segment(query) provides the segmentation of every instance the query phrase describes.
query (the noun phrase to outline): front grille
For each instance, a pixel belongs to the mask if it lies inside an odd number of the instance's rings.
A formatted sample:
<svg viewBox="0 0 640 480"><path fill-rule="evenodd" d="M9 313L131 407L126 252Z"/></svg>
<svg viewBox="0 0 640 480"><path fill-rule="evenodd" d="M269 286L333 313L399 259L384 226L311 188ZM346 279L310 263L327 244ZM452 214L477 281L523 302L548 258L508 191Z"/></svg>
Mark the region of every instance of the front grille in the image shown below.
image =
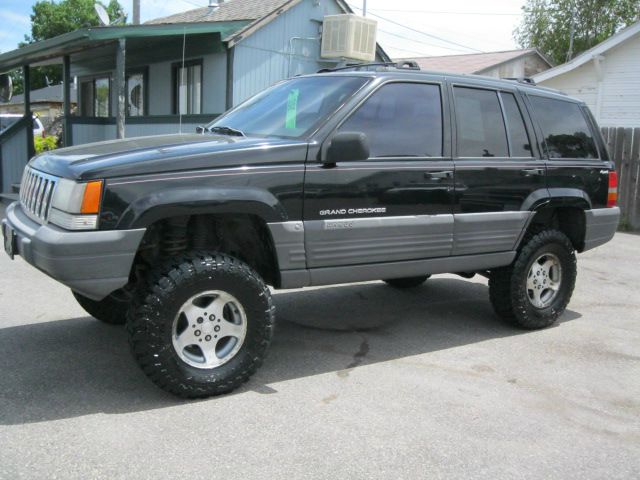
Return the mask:
<svg viewBox="0 0 640 480"><path fill-rule="evenodd" d="M40 172L28 167L25 171L20 188L20 202L25 213L33 219L41 223L45 223L48 221L53 195L58 178Z"/></svg>

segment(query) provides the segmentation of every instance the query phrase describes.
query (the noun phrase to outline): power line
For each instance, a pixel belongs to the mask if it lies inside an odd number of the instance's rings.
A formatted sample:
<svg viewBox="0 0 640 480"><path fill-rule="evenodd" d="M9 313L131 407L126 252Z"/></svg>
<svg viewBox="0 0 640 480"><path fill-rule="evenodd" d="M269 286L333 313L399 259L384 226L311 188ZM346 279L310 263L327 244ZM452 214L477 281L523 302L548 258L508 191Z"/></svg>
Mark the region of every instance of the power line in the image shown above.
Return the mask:
<svg viewBox="0 0 640 480"><path fill-rule="evenodd" d="M468 53L468 51L442 45L435 44L413 39L396 33L379 28L378 31L401 39L416 43L427 46L439 48L464 53Z"/></svg>
<svg viewBox="0 0 640 480"><path fill-rule="evenodd" d="M431 34L412 28L390 19L370 12L369 15L373 16L380 19L396 25L406 29L437 40L443 42L470 50L480 53L484 53L483 51L475 48L471 47ZM360 10L362 8L354 7Z"/></svg>
<svg viewBox="0 0 640 480"><path fill-rule="evenodd" d="M434 11L428 10L410 9L406 10L400 9L374 9L368 8L368 10L373 10L377 12L409 13L443 14L446 15L469 15L492 16L519 16L523 13L490 12L471 12L449 11ZM362 9L354 5L349 5L353 8L357 9L362 10Z"/></svg>

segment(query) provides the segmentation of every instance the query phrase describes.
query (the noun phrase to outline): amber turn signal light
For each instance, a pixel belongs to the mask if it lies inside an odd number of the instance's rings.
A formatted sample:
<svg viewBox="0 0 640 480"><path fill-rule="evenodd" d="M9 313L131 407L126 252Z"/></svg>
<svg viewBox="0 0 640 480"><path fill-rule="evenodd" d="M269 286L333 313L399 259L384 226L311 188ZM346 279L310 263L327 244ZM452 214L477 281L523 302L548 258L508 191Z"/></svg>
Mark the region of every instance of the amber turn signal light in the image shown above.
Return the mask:
<svg viewBox="0 0 640 480"><path fill-rule="evenodd" d="M95 214L99 213L102 191L103 180L99 180L97 181L91 181L86 184L80 213L85 214Z"/></svg>

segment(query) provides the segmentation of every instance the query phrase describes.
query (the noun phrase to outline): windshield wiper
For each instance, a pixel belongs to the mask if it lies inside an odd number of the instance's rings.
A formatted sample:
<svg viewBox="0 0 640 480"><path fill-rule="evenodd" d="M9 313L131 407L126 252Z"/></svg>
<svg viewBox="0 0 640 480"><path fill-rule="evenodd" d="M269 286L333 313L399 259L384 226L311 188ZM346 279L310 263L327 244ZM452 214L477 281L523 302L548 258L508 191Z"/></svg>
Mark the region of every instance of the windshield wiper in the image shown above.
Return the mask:
<svg viewBox="0 0 640 480"><path fill-rule="evenodd" d="M222 133L222 134L238 136L245 137L245 134L240 130L231 127L225 126L215 126L208 128L209 131L215 133Z"/></svg>

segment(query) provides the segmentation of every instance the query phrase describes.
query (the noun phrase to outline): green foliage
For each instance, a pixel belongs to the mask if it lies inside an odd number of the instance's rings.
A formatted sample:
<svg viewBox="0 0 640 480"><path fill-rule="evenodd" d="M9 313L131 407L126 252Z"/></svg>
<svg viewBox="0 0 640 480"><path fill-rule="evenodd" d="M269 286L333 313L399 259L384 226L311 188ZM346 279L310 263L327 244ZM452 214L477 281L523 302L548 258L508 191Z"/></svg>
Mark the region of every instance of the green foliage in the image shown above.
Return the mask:
<svg viewBox="0 0 640 480"><path fill-rule="evenodd" d="M523 20L514 32L514 37L521 47L526 48L536 47L551 58L556 63L560 64L568 60L572 23L574 30L574 37L572 57L598 44L625 27L640 19L640 0L527 0L523 8Z"/></svg>
<svg viewBox="0 0 640 480"><path fill-rule="evenodd" d="M57 148L58 138L52 135L43 138L42 136L34 136L34 146L37 155L45 151L55 150Z"/></svg>
<svg viewBox="0 0 640 480"><path fill-rule="evenodd" d="M41 0L34 5L31 17L31 36L26 36L25 40L29 43L49 39L75 30L80 28L96 26L100 25L99 20L94 8L94 0L62 0L57 3L53 3L48 0ZM110 0L108 4L104 5L111 19L116 20L124 15L124 10L117 0Z"/></svg>
<svg viewBox="0 0 640 480"><path fill-rule="evenodd" d="M55 3L50 0L40 0L32 6L31 25L31 35L25 35L25 42L21 43L20 47L39 41L55 37L85 27L91 27L100 25L99 20L94 8L94 0L61 0ZM62 80L62 69L60 65L34 68L31 72L31 89L39 89L47 86L47 78L51 84L59 84ZM123 8L117 0L109 0L108 5L101 2L105 7L113 23L121 18L120 23L126 23L126 16ZM23 92L22 77L21 71L12 73L14 84L14 94L19 94Z"/></svg>

